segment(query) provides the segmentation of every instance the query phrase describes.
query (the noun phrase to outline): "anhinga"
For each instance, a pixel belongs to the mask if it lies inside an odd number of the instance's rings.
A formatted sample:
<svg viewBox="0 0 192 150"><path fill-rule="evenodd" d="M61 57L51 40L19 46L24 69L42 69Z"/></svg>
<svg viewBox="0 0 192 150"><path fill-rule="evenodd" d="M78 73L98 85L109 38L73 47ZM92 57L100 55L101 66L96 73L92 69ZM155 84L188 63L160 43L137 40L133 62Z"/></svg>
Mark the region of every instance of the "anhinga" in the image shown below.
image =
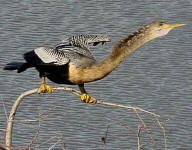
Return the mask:
<svg viewBox="0 0 192 150"><path fill-rule="evenodd" d="M44 92L52 92L53 88L45 83L45 77L56 83L61 84L73 84L78 85L82 94L81 100L87 103L96 103L95 99L88 95L84 88L84 83L95 81L103 78L115 69L123 61L132 53L146 43L154 39L165 35L172 29L176 27L182 26L185 24L173 24L169 25L164 22L160 21L154 21L149 23L132 34L127 36L116 43L111 53L104 60L100 62L96 62L96 61L91 54L88 47L88 44L92 43L96 45L100 42L106 42L110 40L105 36L91 35L82 35L74 36L68 39L68 41L57 46L55 48L51 47L41 47L29 52L24 54L24 58L27 62L13 62L8 64L3 68L6 70L17 70L18 73L22 72L29 68L34 67L39 71L42 82L40 87L38 91L39 93Z"/></svg>

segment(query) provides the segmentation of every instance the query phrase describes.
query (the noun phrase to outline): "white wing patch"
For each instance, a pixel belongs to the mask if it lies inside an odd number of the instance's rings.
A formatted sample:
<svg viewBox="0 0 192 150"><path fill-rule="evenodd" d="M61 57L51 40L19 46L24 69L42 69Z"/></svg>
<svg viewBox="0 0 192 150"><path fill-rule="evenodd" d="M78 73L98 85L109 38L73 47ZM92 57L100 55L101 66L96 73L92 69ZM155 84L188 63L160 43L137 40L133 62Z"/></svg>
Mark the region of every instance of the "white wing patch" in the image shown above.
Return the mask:
<svg viewBox="0 0 192 150"><path fill-rule="evenodd" d="M37 56L45 63L47 63L56 62L57 60L50 55L46 50L46 47L40 47L34 50L34 51Z"/></svg>
<svg viewBox="0 0 192 150"><path fill-rule="evenodd" d="M65 57L61 58L57 58L57 61L53 63L56 65L64 65L68 63L69 61L69 59Z"/></svg>
<svg viewBox="0 0 192 150"><path fill-rule="evenodd" d="M63 55L61 54L53 48L49 47L40 47L34 50L35 53L41 60L42 61L45 63L52 63L56 65L64 65L68 63L69 61L69 59Z"/></svg>

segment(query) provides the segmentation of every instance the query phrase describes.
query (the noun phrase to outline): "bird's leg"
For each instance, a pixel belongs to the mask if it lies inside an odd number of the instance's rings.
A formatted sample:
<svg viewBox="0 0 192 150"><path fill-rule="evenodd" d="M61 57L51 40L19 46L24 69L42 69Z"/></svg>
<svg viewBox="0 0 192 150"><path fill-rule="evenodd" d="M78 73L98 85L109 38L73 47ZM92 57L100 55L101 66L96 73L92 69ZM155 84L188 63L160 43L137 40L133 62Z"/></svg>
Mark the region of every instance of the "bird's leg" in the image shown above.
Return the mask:
<svg viewBox="0 0 192 150"><path fill-rule="evenodd" d="M81 85L78 85L81 92L82 93L80 98L81 100L82 101L86 103L95 104L97 103L97 100L93 97L89 95L86 91L84 87L84 84L79 84Z"/></svg>
<svg viewBox="0 0 192 150"><path fill-rule="evenodd" d="M41 94L39 93L52 93L53 91L53 87L51 87L51 86L46 84L45 77L42 77L42 81L40 87L37 92L37 93Z"/></svg>

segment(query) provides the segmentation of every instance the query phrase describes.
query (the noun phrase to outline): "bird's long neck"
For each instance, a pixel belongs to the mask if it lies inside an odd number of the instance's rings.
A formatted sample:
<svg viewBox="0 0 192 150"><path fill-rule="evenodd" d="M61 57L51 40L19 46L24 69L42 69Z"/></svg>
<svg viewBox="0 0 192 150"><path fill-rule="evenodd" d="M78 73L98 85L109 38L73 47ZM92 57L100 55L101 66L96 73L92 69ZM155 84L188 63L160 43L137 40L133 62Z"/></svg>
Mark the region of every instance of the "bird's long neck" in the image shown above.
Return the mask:
<svg viewBox="0 0 192 150"><path fill-rule="evenodd" d="M87 81L85 82L88 82L100 79L104 77L114 70L114 69L120 65L120 63L124 61L129 55L135 51L140 47L149 41L155 38L155 37L151 35L147 28L148 27L144 27L142 28L130 35L122 39L116 43L112 51L108 57L102 61L94 64L83 71L85 71L84 74Z"/></svg>
<svg viewBox="0 0 192 150"><path fill-rule="evenodd" d="M122 39L116 43L112 51L108 57L101 62L97 64L104 67L105 65L106 64L110 64L110 67L105 67L107 71L111 72L113 70L121 64L128 56L134 52L139 48L149 41L151 40L150 35L145 34L139 30L138 31Z"/></svg>

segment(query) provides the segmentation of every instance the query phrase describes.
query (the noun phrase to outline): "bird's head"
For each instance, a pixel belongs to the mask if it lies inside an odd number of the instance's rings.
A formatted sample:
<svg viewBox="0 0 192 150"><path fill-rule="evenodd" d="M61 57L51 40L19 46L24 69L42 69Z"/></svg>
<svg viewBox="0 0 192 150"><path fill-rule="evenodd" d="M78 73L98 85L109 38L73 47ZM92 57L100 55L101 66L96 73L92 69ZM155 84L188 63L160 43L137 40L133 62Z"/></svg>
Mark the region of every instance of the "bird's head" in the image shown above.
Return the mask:
<svg viewBox="0 0 192 150"><path fill-rule="evenodd" d="M184 25L186 24L166 24L165 22L161 21L154 21L150 23L145 26L145 29L146 27L148 31L152 36L154 38L164 36L168 34L168 32L174 28L179 27Z"/></svg>

